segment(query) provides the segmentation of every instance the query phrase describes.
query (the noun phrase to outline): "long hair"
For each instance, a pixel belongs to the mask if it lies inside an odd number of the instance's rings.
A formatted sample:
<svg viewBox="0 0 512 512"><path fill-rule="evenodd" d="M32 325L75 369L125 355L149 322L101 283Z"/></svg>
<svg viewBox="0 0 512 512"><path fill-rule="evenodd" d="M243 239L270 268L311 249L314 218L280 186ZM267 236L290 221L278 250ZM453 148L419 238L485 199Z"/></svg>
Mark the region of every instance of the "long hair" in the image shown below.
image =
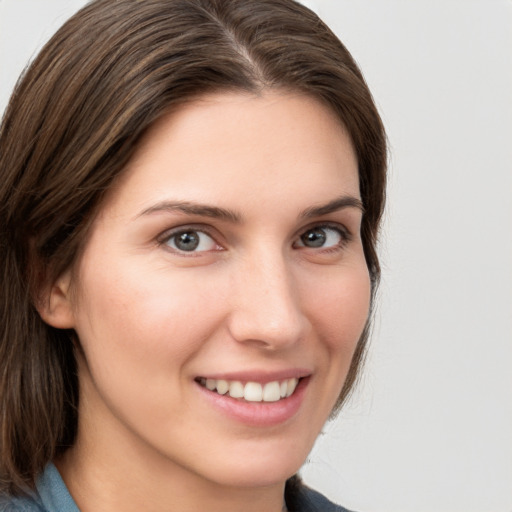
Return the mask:
<svg viewBox="0 0 512 512"><path fill-rule="evenodd" d="M143 134L159 117L204 94L223 91L242 91L259 94L268 89L305 93L326 104L338 117L350 135L358 161L360 191L364 209L361 236L374 292L381 274L375 246L384 203L386 162L386 138L382 123L362 74L344 45L314 13L292 0L94 0L83 8L58 31L24 73L15 88L0 128L0 491L15 494L33 486L35 477L45 465L73 444L77 430L78 383L72 331L54 329L42 321L34 305L43 284L52 282L65 270L72 267L87 240L88 230L105 194L130 160ZM368 324L359 342L338 405L342 403L354 385L368 336Z"/></svg>

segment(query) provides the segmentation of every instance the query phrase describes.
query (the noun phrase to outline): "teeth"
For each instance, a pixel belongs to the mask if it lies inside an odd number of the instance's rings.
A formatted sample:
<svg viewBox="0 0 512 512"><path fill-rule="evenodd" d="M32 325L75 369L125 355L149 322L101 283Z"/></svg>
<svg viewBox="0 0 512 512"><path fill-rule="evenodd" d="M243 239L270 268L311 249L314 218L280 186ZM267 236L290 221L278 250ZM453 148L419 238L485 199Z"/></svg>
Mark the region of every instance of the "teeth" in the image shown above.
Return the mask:
<svg viewBox="0 0 512 512"><path fill-rule="evenodd" d="M225 380L217 380L216 385L216 390L219 394L223 395L227 393L229 389L229 383Z"/></svg>
<svg viewBox="0 0 512 512"><path fill-rule="evenodd" d="M242 398L244 395L244 387L241 382L236 381L229 384L229 395L234 398Z"/></svg>
<svg viewBox="0 0 512 512"><path fill-rule="evenodd" d="M231 398L242 398L247 401L254 402L275 402L283 398L289 397L295 390L298 383L298 378L291 378L280 382L276 381L269 382L264 385L256 382L248 382L244 385L239 381L231 381L200 378L199 382L208 389L223 395L228 393Z"/></svg>
<svg viewBox="0 0 512 512"><path fill-rule="evenodd" d="M297 379L293 378L287 380L287 388L286 397L289 397L294 391L297 385L298 381Z"/></svg>
<svg viewBox="0 0 512 512"><path fill-rule="evenodd" d="M253 382L249 382L245 385L244 392L244 399L247 401L258 402L262 401L263 397L263 392L261 384Z"/></svg>
<svg viewBox="0 0 512 512"><path fill-rule="evenodd" d="M281 398L280 393L280 386L279 382L276 381L272 382L266 383L263 389L263 401L269 402L273 402L277 401Z"/></svg>

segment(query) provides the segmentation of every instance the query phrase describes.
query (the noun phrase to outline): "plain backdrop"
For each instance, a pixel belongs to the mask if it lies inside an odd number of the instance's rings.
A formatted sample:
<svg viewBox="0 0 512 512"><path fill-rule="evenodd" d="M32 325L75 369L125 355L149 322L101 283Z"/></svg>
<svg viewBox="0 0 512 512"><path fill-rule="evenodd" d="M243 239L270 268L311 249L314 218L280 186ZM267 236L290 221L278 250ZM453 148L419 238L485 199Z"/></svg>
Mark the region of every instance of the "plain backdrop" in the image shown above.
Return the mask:
<svg viewBox="0 0 512 512"><path fill-rule="evenodd" d="M383 277L373 338L364 376L351 402L335 421L327 425L302 472L307 482L336 501L361 512L512 512L512 4L511 0L304 0L331 26L361 65L385 122L390 140L390 185L382 246ZM29 59L65 19L85 3L81 0L0 0L0 113L4 109L17 77Z"/></svg>

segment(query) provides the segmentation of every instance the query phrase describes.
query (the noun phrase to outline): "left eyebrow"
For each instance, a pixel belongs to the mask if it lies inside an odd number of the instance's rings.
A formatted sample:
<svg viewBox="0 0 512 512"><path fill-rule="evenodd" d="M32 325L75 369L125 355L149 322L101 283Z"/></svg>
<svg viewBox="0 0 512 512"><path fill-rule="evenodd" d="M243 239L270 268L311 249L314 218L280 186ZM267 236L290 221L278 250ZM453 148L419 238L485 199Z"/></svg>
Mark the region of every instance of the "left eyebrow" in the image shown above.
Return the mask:
<svg viewBox="0 0 512 512"><path fill-rule="evenodd" d="M300 213L299 218L307 219L328 214L347 208L354 208L358 209L364 214L364 207L362 201L356 197L343 195L323 205L308 208Z"/></svg>

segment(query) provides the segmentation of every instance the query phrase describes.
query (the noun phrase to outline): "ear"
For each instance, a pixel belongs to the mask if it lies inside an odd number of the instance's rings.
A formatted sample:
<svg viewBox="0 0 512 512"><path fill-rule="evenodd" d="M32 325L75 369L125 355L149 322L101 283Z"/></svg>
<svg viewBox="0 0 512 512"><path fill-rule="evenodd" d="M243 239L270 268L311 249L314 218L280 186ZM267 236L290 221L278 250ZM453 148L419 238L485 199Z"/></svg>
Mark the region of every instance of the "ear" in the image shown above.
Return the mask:
<svg viewBox="0 0 512 512"><path fill-rule="evenodd" d="M56 328L63 329L68 329L73 328L75 324L74 320L74 316L71 298L71 271L69 270L62 275L50 286L41 293L36 308L44 322Z"/></svg>

